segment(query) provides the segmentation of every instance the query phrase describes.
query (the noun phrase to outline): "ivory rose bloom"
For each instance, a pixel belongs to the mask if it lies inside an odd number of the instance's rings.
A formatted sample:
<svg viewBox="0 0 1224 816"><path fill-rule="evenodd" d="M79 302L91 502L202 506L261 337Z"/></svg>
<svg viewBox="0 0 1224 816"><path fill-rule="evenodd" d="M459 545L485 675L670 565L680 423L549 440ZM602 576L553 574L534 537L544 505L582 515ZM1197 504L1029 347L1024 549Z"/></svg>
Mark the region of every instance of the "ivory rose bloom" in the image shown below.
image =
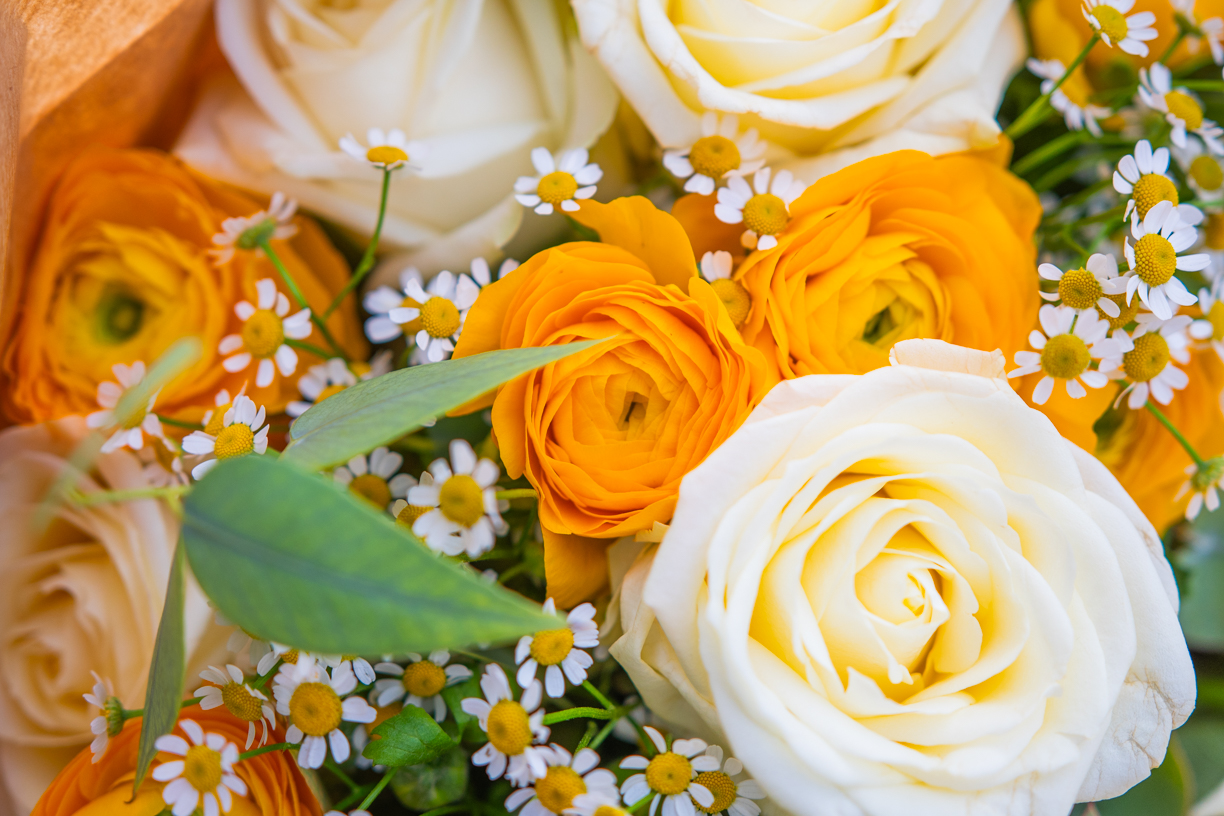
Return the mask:
<svg viewBox="0 0 1224 816"><path fill-rule="evenodd" d="M545 531L545 562L550 594L562 608L578 603L606 582L602 545L585 539L610 539L648 529L671 518L681 478L734 431L764 394L766 375L761 355L744 344L713 288L697 276L691 248L678 222L637 196L607 205L584 201L576 219L600 233L603 243L575 242L545 250L483 290L468 314L455 359L495 349L548 346L595 338L610 338L596 347L523 375L501 387L492 403L493 428L507 473L513 478L525 475L539 493L540 522Z"/></svg>
<svg viewBox="0 0 1224 816"><path fill-rule="evenodd" d="M23 303L7 331L0 404L10 421L37 422L98 410L97 384L114 379L112 366L142 361L150 366L173 342L190 335L202 340L202 358L160 392L156 409L173 417L196 420L214 405L214 397L223 387L236 394L249 380L248 394L275 414L298 396L294 378L276 378L268 388L255 388L254 368L232 374L224 370L218 347L223 336L241 333L243 323L233 311L239 300L256 301L256 280L272 277L288 293L268 258L243 250L219 265L208 254L225 218L251 215L262 208L254 199L193 173L172 157L150 150L93 148L85 150L65 171L51 197L42 235L32 259L7 295ZM348 267L313 221L298 215L295 236L272 243L311 305L322 311L348 279ZM353 355L362 354L366 347L350 301L328 319L333 336ZM300 371L317 361L307 353L300 362Z"/></svg>
<svg viewBox="0 0 1224 816"><path fill-rule="evenodd" d="M34 807L31 816L155 816L167 808L162 796L165 783L146 777L133 804L125 804L131 797L131 780L135 769L140 727L140 719L127 722L124 730L111 739L107 752L97 764L93 763L88 748L76 756L53 781ZM322 808L288 751L274 751L235 763L234 772L245 784L248 792L245 796L233 795L228 816L321 816ZM181 716L195 721L206 733L215 733L240 746L244 743L248 726L220 707L208 711L193 707L184 710ZM269 744L284 741L283 733L278 729L269 736ZM155 762L174 760L173 755L162 753Z"/></svg>
<svg viewBox="0 0 1224 816"><path fill-rule="evenodd" d="M742 116L742 125L756 127L773 146L772 165L782 163L808 182L863 158L909 147L936 154L993 146L1000 131L993 117L1007 82L1026 54L1020 19L1008 0L980 0L973 2L894 0L884 3L747 3L737 0L573 0L584 44L601 60L627 100L665 148L684 148L701 137L700 120L704 110Z"/></svg>
<svg viewBox="0 0 1224 816"><path fill-rule="evenodd" d="M303 207L358 232L369 235L376 221L382 173L340 151L339 140L352 133L363 143L369 128L398 129L425 148L424 156L409 158L422 169L396 171L381 240L390 247L413 250L407 261L427 272L466 266L473 257L490 257L515 234L524 209L513 200L514 180L531 172L530 150L590 147L610 124L618 101L614 87L572 33L563 4L510 0L463 3L452 0L219 0L216 5L217 38L238 80L217 83L205 96L175 150L188 162L215 177L267 194L278 189L297 199Z"/></svg>
<svg viewBox="0 0 1224 816"><path fill-rule="evenodd" d="M898 343L893 365L861 376L812 376L778 384L741 429L684 479L674 519L657 550L640 557L621 584L619 613L625 634L611 647L656 715L718 734L779 807L793 815L1065 816L1075 802L1115 797L1148 775L1165 754L1170 733L1195 706L1195 677L1177 618L1178 593L1156 532L1102 463L1067 441L1003 380L1003 356L922 339Z"/></svg>
<svg viewBox="0 0 1224 816"><path fill-rule="evenodd" d="M92 670L112 682L115 695L129 708L141 707L173 553L178 539L179 521L164 503L149 499L89 506L60 505L40 530L36 513L49 489L68 467L68 457L89 431L82 418L73 417L37 426L9 428L0 434L0 526L4 531L4 545L0 550L0 741L0 772L16 803L26 812L65 762L92 739L90 720L99 714L81 698L93 688ZM227 631L215 626L211 609L194 581L188 581L185 608L185 635L189 661L193 667L223 657ZM98 457L91 474L76 484L83 493L149 487L140 462L132 452L123 449Z"/></svg>
<svg viewBox="0 0 1224 816"><path fill-rule="evenodd" d="M983 350L1001 348L1008 358L1025 345L1039 306L1033 237L1042 210L1030 187L991 161L973 156L952 156L935 159L915 151L901 151L860 162L817 182L790 206L791 218L774 250L752 253L734 274L751 296L752 308L743 329L744 339L764 353L782 379L817 373L861 373L887 364L889 348L900 339L933 338Z"/></svg>

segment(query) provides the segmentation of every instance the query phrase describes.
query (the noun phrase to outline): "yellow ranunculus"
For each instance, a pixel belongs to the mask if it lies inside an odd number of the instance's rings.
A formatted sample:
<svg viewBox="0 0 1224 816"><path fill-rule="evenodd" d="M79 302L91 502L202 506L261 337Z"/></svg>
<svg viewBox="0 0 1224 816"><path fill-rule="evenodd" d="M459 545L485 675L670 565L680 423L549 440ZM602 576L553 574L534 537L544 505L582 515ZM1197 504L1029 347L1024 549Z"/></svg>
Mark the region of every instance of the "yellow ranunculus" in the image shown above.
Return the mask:
<svg viewBox="0 0 1224 816"><path fill-rule="evenodd" d="M7 331L0 404L11 420L31 423L96 410L97 383L113 379L112 365L140 360L150 364L180 337L195 336L203 342L203 358L161 392L158 412L194 420L210 407L220 388L235 393L249 380L248 395L275 414L297 395L293 379L278 377L268 388L254 388L252 369L229 375L222 367L219 340L242 329L233 307L241 300L255 301L255 281L272 277L283 292L287 290L268 258L242 250L230 262L218 264L207 254L224 218L257 212L257 201L184 168L179 161L154 151L91 148L69 165L51 197L40 241L30 263L6 294L22 303ZM312 307L322 311L348 278L347 266L316 225L304 216L296 218L297 235L273 244ZM328 322L333 335L353 355L366 349L351 298ZM302 371L316 359L304 354ZM321 346L317 330L310 340Z"/></svg>

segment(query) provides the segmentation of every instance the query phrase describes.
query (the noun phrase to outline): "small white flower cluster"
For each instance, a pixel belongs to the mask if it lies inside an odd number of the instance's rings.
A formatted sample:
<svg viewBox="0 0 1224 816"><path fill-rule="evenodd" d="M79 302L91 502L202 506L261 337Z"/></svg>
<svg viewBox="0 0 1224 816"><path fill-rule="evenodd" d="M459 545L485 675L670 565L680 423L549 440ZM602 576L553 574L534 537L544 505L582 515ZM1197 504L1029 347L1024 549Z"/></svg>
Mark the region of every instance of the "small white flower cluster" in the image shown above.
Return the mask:
<svg viewBox="0 0 1224 816"><path fill-rule="evenodd" d="M352 753L349 739L340 727L342 722L372 723L377 713L362 696L352 694L359 684L350 661L343 660L330 669L312 655L299 653L294 663L284 663L272 683L277 712L287 719L286 742L300 745L297 755L298 764L303 768L312 769L322 766L329 752L337 763L344 763Z"/></svg>

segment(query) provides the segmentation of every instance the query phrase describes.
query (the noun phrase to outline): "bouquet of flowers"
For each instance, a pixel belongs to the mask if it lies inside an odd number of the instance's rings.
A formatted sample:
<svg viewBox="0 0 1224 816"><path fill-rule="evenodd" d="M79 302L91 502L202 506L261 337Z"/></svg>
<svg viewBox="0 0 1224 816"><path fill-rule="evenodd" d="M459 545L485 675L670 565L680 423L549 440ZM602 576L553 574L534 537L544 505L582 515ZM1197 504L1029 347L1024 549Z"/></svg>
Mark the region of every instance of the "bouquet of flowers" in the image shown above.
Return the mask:
<svg viewBox="0 0 1224 816"><path fill-rule="evenodd" d="M718 0L100 0L89 9L32 4L0 18L8 83L5 162L0 434L0 809L24 816L326 816L497 814L596 816L1224 814L1224 559L1214 551L1224 513L1224 79L1224 6L1213 0L893 0L873 4Z"/></svg>

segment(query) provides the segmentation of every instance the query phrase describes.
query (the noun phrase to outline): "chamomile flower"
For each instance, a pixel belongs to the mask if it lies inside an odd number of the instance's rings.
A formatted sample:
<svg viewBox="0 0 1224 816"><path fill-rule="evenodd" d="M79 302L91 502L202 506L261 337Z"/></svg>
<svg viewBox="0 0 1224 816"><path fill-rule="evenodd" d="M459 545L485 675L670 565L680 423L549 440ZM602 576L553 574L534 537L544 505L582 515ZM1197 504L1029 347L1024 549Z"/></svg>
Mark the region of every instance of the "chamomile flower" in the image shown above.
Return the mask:
<svg viewBox="0 0 1224 816"><path fill-rule="evenodd" d="M90 745L93 763L97 763L106 751L110 737L118 734L123 729L124 717L122 704L114 695L109 679L105 680L95 672L90 671L95 681L91 693L83 694L84 701L99 709L100 713L90 721L90 732L95 736Z"/></svg>
<svg viewBox="0 0 1224 816"><path fill-rule="evenodd" d="M704 813L715 814L728 813L732 816L758 816L762 809L753 800L765 799L765 791L754 779L736 779L743 771L743 765L738 759L731 757L723 759L724 753L720 746L712 745L705 750L706 755L723 764L721 770L703 771L697 775L696 782L711 791L714 796L714 801L711 805L700 808Z"/></svg>
<svg viewBox="0 0 1224 816"><path fill-rule="evenodd" d="M747 229L740 238L745 248L767 250L777 246L776 235L784 229L790 219L789 206L806 189L803 183L795 179L791 171L783 170L773 175L769 167L755 171L751 187L743 177L737 175L730 178L727 187L718 189L718 202L715 206L715 216L724 223L731 224L743 223Z"/></svg>
<svg viewBox="0 0 1224 816"><path fill-rule="evenodd" d="M409 284L414 284L414 291L423 285L420 270L410 266L400 270L398 290L384 284L368 292L363 301L364 308L372 316L365 321L365 334L372 343L385 343L405 334L411 338L419 328L419 312L412 318L407 317L407 309L419 309L421 303L408 295Z"/></svg>
<svg viewBox="0 0 1224 816"><path fill-rule="evenodd" d="M599 789L576 795L568 812L573 816L628 816L628 812L624 808L618 791L609 792Z"/></svg>
<svg viewBox="0 0 1224 816"><path fill-rule="evenodd" d="M298 381L298 389L303 399L290 402L286 409L286 413L295 418L302 414L315 404L357 383L357 377L342 358L332 358L324 362L310 367L307 372Z"/></svg>
<svg viewBox="0 0 1224 816"><path fill-rule="evenodd" d="M256 666L257 673L261 676L265 675L280 662L286 665L295 665L303 658L313 660L315 656L301 652L297 649L277 642L268 642L268 652L261 656Z"/></svg>
<svg viewBox="0 0 1224 816"><path fill-rule="evenodd" d="M1153 26L1156 21L1154 13L1147 11L1125 16L1134 7L1134 0L1084 0L1081 9L1083 15L1093 29L1100 33L1102 39L1108 46L1117 46L1124 52L1145 58L1149 52L1146 41L1155 39L1159 34Z"/></svg>
<svg viewBox="0 0 1224 816"><path fill-rule="evenodd" d="M390 662L377 663L374 668L376 672L394 676L375 681L375 704L380 708L400 700L431 712L438 723L446 719L447 707L441 693L444 688L463 681L472 676L471 669L460 664L449 664L451 654L446 650L438 650L429 654L427 658L415 653L408 653L409 664L406 668Z"/></svg>
<svg viewBox="0 0 1224 816"><path fill-rule="evenodd" d="M1176 186L1166 174L1170 159L1169 149L1162 147L1153 151L1148 140L1139 140L1133 154L1128 154L1120 160L1113 175L1113 187L1119 194L1132 197L1127 203L1125 214L1128 219L1134 210L1141 219L1160 201L1169 201L1176 206L1184 221L1192 225L1202 220L1201 212L1191 205L1178 205L1179 198Z"/></svg>
<svg viewBox="0 0 1224 816"><path fill-rule="evenodd" d="M289 301L283 293L278 292L272 279L266 278L256 282L257 306L243 300L235 305L234 312L244 323L241 333L223 337L219 345L220 354L228 355L221 364L227 372L234 373L246 369L253 360L258 360L255 386L262 388L271 384L278 368L283 376L291 376L296 369L298 358L295 350L285 343L286 338L300 340L310 335L312 330L310 309L304 309L288 317Z"/></svg>
<svg viewBox="0 0 1224 816"><path fill-rule="evenodd" d="M143 409L138 408L120 423L114 411L124 394L142 381L146 373L145 363L137 361L130 366L115 364L112 369L117 381L103 381L97 385L97 401L102 410L91 413L85 418L88 427L98 429L109 428L119 425L101 447L101 453L108 453L124 447L139 450L143 447L145 434L160 439L164 439L164 433L157 415L151 412L159 394L152 394Z"/></svg>
<svg viewBox="0 0 1224 816"><path fill-rule="evenodd" d="M1029 71L1043 80L1040 88L1041 94L1050 94L1049 103L1057 111L1062 114L1067 128L1071 130L1080 130L1087 129L1095 138L1103 135L1098 120L1110 116L1112 111L1108 108L1085 102L1081 104L1071 100L1066 91L1066 86L1054 88L1066 71L1062 62L1056 59L1042 60L1031 58L1025 63Z"/></svg>
<svg viewBox="0 0 1224 816"><path fill-rule="evenodd" d="M214 247L208 251L217 265L221 265L231 260L236 249L258 250L261 242L267 239L283 239L292 237L298 229L293 222L297 207L296 201L287 198L279 191L272 195L268 209L259 211L252 215L227 218L221 223L222 231L211 236Z"/></svg>
<svg viewBox="0 0 1224 816"><path fill-rule="evenodd" d="M161 763L152 770L152 779L167 783L162 792L163 801L170 807L174 816L189 816L199 808L205 816L217 816L223 812L228 813L233 805L232 794L247 795L247 786L233 771L239 756L238 747L217 733L205 733L198 723L188 718L178 721L178 728L187 735L191 743L175 734L163 735L154 742L157 750L184 758Z"/></svg>
<svg viewBox="0 0 1224 816"><path fill-rule="evenodd" d="M497 536L505 533L507 526L501 516L495 487L501 471L491 459L478 459L470 443L459 438L450 442L450 461L444 458L437 459L428 467L434 483L419 485L408 490L407 501L411 506L432 508L413 522L413 532L433 550L452 556L462 553L475 557L491 549Z"/></svg>
<svg viewBox="0 0 1224 816"><path fill-rule="evenodd" d="M1040 292L1040 296L1045 300L1071 308L1078 312L1099 308L1107 317L1115 318L1120 315L1120 307L1105 295L1121 294L1125 289L1118 275L1117 261L1112 255L1092 254L1083 268L1064 271L1049 263L1043 263L1038 268L1039 277L1059 284L1056 292Z"/></svg>
<svg viewBox="0 0 1224 816"><path fill-rule="evenodd" d="M1099 371L1090 368L1093 359L1107 358L1116 348L1107 338L1109 324L1097 316L1095 310L1078 313L1068 305L1058 307L1047 304L1040 308L1039 321L1043 331L1033 329L1029 338L1030 345L1038 351L1016 351L1014 359L1019 368L1008 373L1009 379L1039 372L1045 374L1034 389L1032 399L1035 404L1044 404L1050 397L1057 379L1063 381L1070 398L1082 398L1088 393L1084 387L1101 388L1108 384L1109 378Z"/></svg>
<svg viewBox="0 0 1224 816"><path fill-rule="evenodd" d="M214 397L214 408L207 410L203 416L202 421L204 432L215 436L222 428L225 414L233 404L233 399L228 390L223 388ZM246 382L238 393L239 397L245 394Z"/></svg>
<svg viewBox="0 0 1224 816"><path fill-rule="evenodd" d="M755 128L740 134L738 117L731 115L721 116L713 112L706 112L701 119L701 138L686 148L664 150L662 163L676 178L687 179L683 189L687 192L708 195L713 193L719 180L734 174L751 174L764 164L765 143L760 139Z"/></svg>
<svg viewBox="0 0 1224 816"><path fill-rule="evenodd" d="M1224 457L1215 457L1200 464L1196 463L1187 467L1185 472L1189 479L1181 487L1174 500L1178 501L1189 492L1191 496L1185 514L1186 519L1193 521L1205 506L1210 513L1216 511L1220 505L1219 491L1224 490Z"/></svg>
<svg viewBox="0 0 1224 816"><path fill-rule="evenodd" d="M1165 321L1153 315L1141 314L1136 318L1140 325L1132 336L1121 330L1113 332L1114 351L1100 366L1101 372L1112 378L1124 377L1132 382L1119 395L1117 402L1128 395L1127 406L1134 410L1142 408L1150 397L1165 406L1172 401L1175 390L1183 389L1188 383L1188 376L1173 364L1175 360L1184 364L1189 362L1189 338L1186 331L1191 321L1187 315L1177 315Z"/></svg>
<svg viewBox="0 0 1224 816"><path fill-rule="evenodd" d="M399 308L391 316L393 320L402 319L409 323L419 320L419 327L413 339L416 347L412 358L415 364L438 362L449 357L459 339L468 311L475 302L482 286L489 283L487 266L484 266L484 280L478 280L467 274L456 275L446 270L439 273L424 287L412 280L405 290L409 298L422 305Z"/></svg>
<svg viewBox="0 0 1224 816"><path fill-rule="evenodd" d="M138 457L142 463L142 473L147 483L152 487L182 486L190 483L190 478L183 468L183 461L177 446L169 439L156 439L138 451Z"/></svg>
<svg viewBox="0 0 1224 816"><path fill-rule="evenodd" d="M1212 154L1224 155L1224 145L1220 140L1224 130L1211 120L1204 118L1203 109L1198 100L1185 88L1173 89L1171 71L1161 63L1154 63L1148 67L1140 69L1138 95L1145 106L1162 113L1173 129L1169 139L1178 147L1185 147L1187 141L1186 134L1190 132L1198 136Z"/></svg>
<svg viewBox="0 0 1224 816"><path fill-rule="evenodd" d="M1197 241L1197 232L1194 227L1185 223L1170 201L1160 201L1150 209L1142 220L1133 219L1131 231L1136 243L1125 240L1124 249L1130 270L1124 277L1128 304L1137 291L1142 302L1160 319L1169 319L1175 310L1168 301L1181 305L1192 305L1198 301L1175 276L1176 271L1197 271L1207 268L1211 258L1206 254L1180 255Z"/></svg>
<svg viewBox="0 0 1224 816"><path fill-rule="evenodd" d="M393 170L405 167L419 171L428 154L428 146L421 142L408 140L404 132L398 129L387 131L377 128L370 128L367 132L368 147L362 144L350 133L340 139L339 146L342 151L356 160L382 170Z"/></svg>
<svg viewBox="0 0 1224 816"><path fill-rule="evenodd" d="M426 506L411 505L406 499L397 499L392 505L389 512L398 522L411 530L417 519L435 508ZM422 473L418 484L424 486L432 486L434 482L432 474L427 470ZM413 487L418 486L414 483Z"/></svg>
<svg viewBox="0 0 1224 816"><path fill-rule="evenodd" d="M547 771L528 787L521 788L511 793L504 803L506 810L512 812L522 807L521 816L548 816L552 814L571 814L576 798L591 792L606 798L616 798L617 783L615 773L599 767L600 757L593 749L584 748L573 755L555 742L550 746L551 756L546 758Z"/></svg>
<svg viewBox="0 0 1224 816"><path fill-rule="evenodd" d="M676 740L669 749L663 736L654 728L645 725L645 730L659 752L651 759L638 755L630 756L621 761L620 768L645 771L629 777L621 786L621 793L626 803L633 807L647 797L652 797L648 816L654 816L661 800L664 808L664 816L694 816L694 804L704 809L715 803L715 797L712 791L696 781L699 773L719 771L722 765L718 759L704 754L708 745L701 739Z"/></svg>
<svg viewBox="0 0 1224 816"><path fill-rule="evenodd" d="M1199 32L1188 31L1185 40L1188 52L1196 55L1200 50L1205 39L1207 43L1214 61L1217 65L1224 64L1224 19L1214 17L1198 22L1194 12L1195 0L1170 0L1170 4L1192 26Z"/></svg>
<svg viewBox="0 0 1224 816"><path fill-rule="evenodd" d="M264 454L268 447L268 427L264 425L266 411L262 406L257 409L254 402L248 397L241 395L236 397L232 405L223 415L222 426L216 435L201 431L194 431L183 439L183 450L189 454L211 457L192 468L192 477L199 480L221 460L254 453Z"/></svg>
<svg viewBox="0 0 1224 816"><path fill-rule="evenodd" d="M194 696L201 698L200 707L205 711L224 705L227 711L238 719L249 723L248 734L244 750L249 750L254 742L257 724L262 724L262 734L259 744L264 744L268 737L269 727L275 727L275 711L262 692L246 684L243 672L234 664L227 664L224 670L212 665L200 673L199 677L209 683L196 690Z"/></svg>
<svg viewBox="0 0 1224 816"><path fill-rule="evenodd" d="M1193 321L1188 330L1190 337L1197 341L1209 344L1219 357L1224 361L1224 278L1218 278L1210 289L1200 289L1198 297L1199 306L1203 316L1199 319Z"/></svg>
<svg viewBox="0 0 1224 816"><path fill-rule="evenodd" d="M599 644L598 626L594 623L595 607L589 603L584 603L571 610L566 619L566 626L558 629L541 631L522 637L515 648L515 663L521 665L515 677L520 687L524 687L536 678L538 666L545 666L545 689L549 697L556 698L564 694L566 677L575 686L580 685L586 680L588 668L593 664L593 658L583 650L593 648ZM541 609L546 614L556 614L553 598L548 598Z"/></svg>
<svg viewBox="0 0 1224 816"><path fill-rule="evenodd" d="M398 473L403 461L403 456L383 446L374 450L368 455L358 455L351 458L346 464L336 468L332 475L336 482L347 486L351 492L369 502L381 511L388 509L394 499L405 497L409 489L417 483L411 475Z"/></svg>
<svg viewBox="0 0 1224 816"><path fill-rule="evenodd" d="M519 702L513 699L508 679L503 669L497 663L489 663L480 681L484 698L465 698L460 706L464 712L477 718L480 726L488 735L488 742L471 757L474 765L486 767L489 780L505 777L515 785L521 787L546 774L551 751L546 744L551 730L543 723L545 712L540 707L544 691L537 680L525 688Z"/></svg>
<svg viewBox="0 0 1224 816"><path fill-rule="evenodd" d="M285 738L288 743L301 743L297 759L301 768L317 768L322 765L329 749L337 764L346 761L351 753L349 739L340 728L341 722L371 723L377 712L360 696L345 697L357 687L357 680L348 662L344 662L329 672L315 660L302 656L296 665L284 665L273 683L278 713L288 718L289 725Z"/></svg>
<svg viewBox="0 0 1224 816"><path fill-rule="evenodd" d="M579 210L578 200L591 198L596 191L596 184L602 177L602 171L598 164L588 163L588 152L584 149L574 149L561 152L555 158L546 148L538 147L531 151L531 160L539 176L520 176L514 184L515 198L519 203L541 215L551 215L556 207L568 212L575 212Z"/></svg>
<svg viewBox="0 0 1224 816"><path fill-rule="evenodd" d="M745 286L731 278L733 263L731 254L723 249L715 252L708 251L702 255L700 266L701 275L711 286L726 308L729 316L737 328L742 326L746 321L751 309L751 297Z"/></svg>

